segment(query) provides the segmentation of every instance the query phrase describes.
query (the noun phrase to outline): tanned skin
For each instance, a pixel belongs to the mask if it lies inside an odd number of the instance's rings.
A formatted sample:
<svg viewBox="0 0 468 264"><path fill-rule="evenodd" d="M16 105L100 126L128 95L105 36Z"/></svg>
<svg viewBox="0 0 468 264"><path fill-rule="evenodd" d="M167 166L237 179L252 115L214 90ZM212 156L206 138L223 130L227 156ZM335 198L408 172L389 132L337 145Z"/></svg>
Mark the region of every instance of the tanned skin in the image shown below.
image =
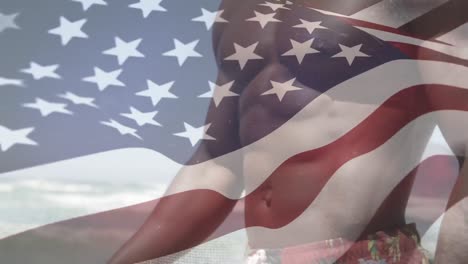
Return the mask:
<svg viewBox="0 0 468 264"><path fill-rule="evenodd" d="M259 95L271 88L270 80L286 81L296 77L292 65L280 60L280 55L290 48L289 32L272 23L263 29L257 23L247 28L243 26L246 18L252 17L252 9L264 0L224 0L219 8L224 10L223 16L230 24L216 23L213 32L213 47L219 70L217 82L221 84L236 80L231 90L240 94L238 100L223 101L223 111L218 111L212 105L207 116L207 122L214 123L218 120L231 120L231 127L213 127L210 133L222 134L231 139L230 146L219 146L203 142L192 160L208 159L217 155L225 147L238 148L246 146L267 135L271 127L285 122L290 114L301 110L296 102L321 100L321 106L314 113L298 123L295 128L300 131L302 126L320 119L321 126L328 128L318 133L311 132L301 136L292 130L283 140L289 144L300 144L311 137L320 140L345 132L347 122L374 105L355 101L329 97L317 97L322 93L315 89L314 78L298 77L295 83L306 91L288 93L280 105L270 97ZM418 105L409 105L402 102L393 102L380 110L380 117L385 121L372 123L372 127L363 127L362 131L372 131L372 137L359 130L338 144L349 151L338 153L325 150L316 155L309 155L304 159L296 159L279 168L254 191L245 198L245 226L260 226L272 228L282 227L301 214L316 197L329 179L331 168L351 154L363 151L362 146L371 146L379 142L379 137L391 129L407 122ZM181 195L169 196L162 199L139 230L113 257L109 263L132 263L156 258L195 246L206 240L225 219L237 202L212 192L189 191ZM349 234L345 231L338 235L354 240L364 238L368 234L405 225L405 211L415 174L413 170L392 190L375 213L368 211L364 203L361 208L343 208L339 205L333 206L326 215L334 215L336 219L330 219L330 226L321 226L332 233L336 226L340 226L340 230L353 230ZM210 164L202 173L219 175L220 180L217 185L227 189L235 187L235 192L240 194L239 183L247 185L254 180L260 167L273 166L271 154L282 146L261 146L248 150L236 166L244 167L242 175L235 174L226 164ZM223 59L232 54L234 40L245 40L244 46L260 40L265 62L261 67L248 68L240 74L230 70ZM379 172L384 170L390 172L399 167L398 148L380 154L372 164L361 164L376 172L376 177L384 177ZM294 243L285 237L276 239L266 238L248 232L249 245L257 248L286 246ZM417 128L418 141L405 142L414 145L414 155L421 155L434 128L429 126ZM316 11L305 8L297 12L278 10L280 20L304 18ZM438 100L427 95L420 89L407 95L421 104L436 105ZM466 194L466 173L461 173L459 187L454 193L452 200L460 201ZM297 234L307 238L307 231L315 227L306 225L290 230L291 238ZM365 185L362 196L372 200L374 195L372 186ZM360 173L358 164L355 170L348 171L350 178ZM359 237L353 236L358 225L361 229ZM310 240L298 241L304 243L316 240L311 233ZM254 8L264 14L272 10ZM439 259L448 259L452 257L439 255ZM449 123L444 131L453 129ZM450 245L450 238L443 245ZM449 227L445 233L452 234ZM179 184L176 179L172 186ZM179 174L191 173L187 170ZM415 68L415 74L420 74Z"/></svg>

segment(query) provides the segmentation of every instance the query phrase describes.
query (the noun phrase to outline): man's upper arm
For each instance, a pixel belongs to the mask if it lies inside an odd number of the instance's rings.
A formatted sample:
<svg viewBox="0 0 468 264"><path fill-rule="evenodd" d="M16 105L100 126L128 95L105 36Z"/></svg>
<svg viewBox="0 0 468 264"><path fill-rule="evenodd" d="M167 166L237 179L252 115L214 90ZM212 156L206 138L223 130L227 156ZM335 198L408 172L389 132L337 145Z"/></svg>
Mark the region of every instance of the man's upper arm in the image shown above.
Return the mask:
<svg viewBox="0 0 468 264"><path fill-rule="evenodd" d="M468 139L468 111L465 112L468 100L468 78L457 72L445 72L446 76L463 84L464 87L439 87L437 92L432 91L435 87L429 87L426 92L428 100L429 106L433 110L440 110L435 114L436 122L440 129L446 141L455 155L457 156L460 162L460 170L459 177L453 191L449 203L449 207L468 196ZM467 32L458 30L451 33L452 44L451 48L465 49L466 45L463 43L468 43L468 36ZM421 74L422 78L433 73L422 70ZM464 65L468 65L468 61L465 61ZM461 111L452 111L456 109Z"/></svg>
<svg viewBox="0 0 468 264"><path fill-rule="evenodd" d="M439 96L440 92L437 93L431 92L428 87L427 94L428 102L429 106L434 113L436 118L436 123L440 129L445 140L453 152L457 157L460 163L459 177L458 177L457 182L452 191L449 202L448 207L452 206L467 197L468 197L468 117L468 111L454 111L447 108L450 104L449 99L458 100L461 98L466 98L468 102L468 90L460 88L450 90L448 86L444 96Z"/></svg>

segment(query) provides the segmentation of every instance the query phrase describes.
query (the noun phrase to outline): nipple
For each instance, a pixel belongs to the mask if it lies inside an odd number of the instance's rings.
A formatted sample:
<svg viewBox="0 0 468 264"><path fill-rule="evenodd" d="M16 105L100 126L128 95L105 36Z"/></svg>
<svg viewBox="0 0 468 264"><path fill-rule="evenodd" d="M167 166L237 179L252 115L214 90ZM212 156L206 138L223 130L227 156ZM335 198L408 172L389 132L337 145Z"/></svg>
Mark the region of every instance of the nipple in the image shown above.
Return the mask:
<svg viewBox="0 0 468 264"><path fill-rule="evenodd" d="M271 207L272 197L272 189L270 185L269 188L265 190L265 195L264 193L263 199L265 202L267 207Z"/></svg>

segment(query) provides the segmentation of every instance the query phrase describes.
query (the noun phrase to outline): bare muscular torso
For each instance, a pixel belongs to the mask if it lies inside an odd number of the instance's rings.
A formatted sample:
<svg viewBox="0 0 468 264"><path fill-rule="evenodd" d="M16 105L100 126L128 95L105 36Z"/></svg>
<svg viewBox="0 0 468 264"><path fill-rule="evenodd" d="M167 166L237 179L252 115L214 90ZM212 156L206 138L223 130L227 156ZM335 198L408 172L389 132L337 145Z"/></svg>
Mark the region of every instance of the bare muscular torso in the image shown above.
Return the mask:
<svg viewBox="0 0 468 264"><path fill-rule="evenodd" d="M244 171L245 183L254 182L259 170L275 164L273 154L311 141L323 142L325 146L305 159L291 163L278 169L254 192L245 198L246 225L251 226L262 226L276 228L283 226L301 214L314 199L341 163L357 153L364 152L363 146L378 145L383 140L378 136L384 134L390 129L406 124L411 110L407 104L396 102L382 109L379 120L341 140L336 140L355 125L356 120L377 108L372 102L363 102L332 97L316 89L317 76L302 73L308 69L312 72L324 65L302 66L298 67L297 61L283 60L280 55L291 49L291 35L303 41L310 37L306 30L299 30L276 23L269 23L262 29L258 22L246 22L245 20L254 16L253 10L263 13L272 13L271 8L257 5L265 1L225 1L221 8L225 10L223 16L231 22L217 25L215 29L214 43L217 60L226 80L237 80L232 90L240 93L238 126L241 145L247 145L264 136L273 127L278 127L304 106L305 102L312 102L307 114L294 121L292 129L282 129L282 142L278 144L257 144L244 153ZM405 208L411 189L414 175L408 175L387 197L362 233L364 234L405 224ZM402 156L398 147L393 147L374 156L372 164L355 162L345 173L350 177L359 176L363 167L375 173L375 177L392 177L392 171L397 171ZM245 47L259 41L257 53L264 57L264 62L246 66L242 71L232 70L232 65L223 59L234 53L233 42ZM272 87L270 81L284 82L296 77L295 85L301 87L301 91L289 91L280 102L274 95L261 95ZM314 12L304 7L300 11L279 9L275 17L282 21L305 19ZM421 154L431 133L431 129L419 128L419 142L410 141L416 156ZM255 247L275 247L270 238L263 238L249 233L249 244ZM323 56L331 57L337 51L327 40L317 39ZM322 69L323 78L328 78L341 72L334 72L332 67ZM297 226L294 232L306 234L311 226ZM347 210L347 208L333 208L333 210ZM286 238L282 238L281 242L288 243ZM371 186L362 186L362 188L374 188ZM339 36L345 41L347 36ZM403 139L402 144L410 144Z"/></svg>

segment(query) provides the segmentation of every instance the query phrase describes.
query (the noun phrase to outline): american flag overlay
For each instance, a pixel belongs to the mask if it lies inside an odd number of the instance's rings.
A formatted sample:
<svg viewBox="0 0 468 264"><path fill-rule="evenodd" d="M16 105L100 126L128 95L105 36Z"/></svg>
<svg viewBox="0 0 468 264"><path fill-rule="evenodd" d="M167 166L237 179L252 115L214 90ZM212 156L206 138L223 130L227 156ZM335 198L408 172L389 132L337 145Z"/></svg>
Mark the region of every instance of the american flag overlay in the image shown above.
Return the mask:
<svg viewBox="0 0 468 264"><path fill-rule="evenodd" d="M0 204L0 223L10 227L0 228L0 262L11 263L240 263L330 263L319 259L288 262L284 256L274 261L272 252L260 250L281 248L338 238L362 242L362 236L404 223L395 214L415 220L421 237L446 210L446 221L452 221L451 213L468 193L463 167L468 128L468 48L468 0L358 0L354 1L324 0L195 0L45 0L41 1L7 0L0 3L0 191L8 203ZM234 261L225 256L236 246L231 243L216 252L202 251L192 260L182 257L240 231L248 233L248 241L243 241L241 256ZM391 249L392 259L380 258L371 245L366 245L369 255L345 262L347 250L332 258L337 263L429 263L424 257L412 262L396 249ZM113 196L107 192L97 201L95 186L79 185L84 181L95 183L110 182L109 186L144 184L136 199ZM436 250L436 234L423 252L431 259L457 261L442 247L458 248L444 241ZM85 204L93 210L79 211L74 209L43 211L51 197L58 202L72 201L75 207ZM31 204L18 202L27 194L26 188L48 190L48 198ZM468 238L453 238L453 244L464 245ZM67 185L50 184L51 178ZM451 233L442 228L441 236ZM83 192L86 196L69 196Z"/></svg>

